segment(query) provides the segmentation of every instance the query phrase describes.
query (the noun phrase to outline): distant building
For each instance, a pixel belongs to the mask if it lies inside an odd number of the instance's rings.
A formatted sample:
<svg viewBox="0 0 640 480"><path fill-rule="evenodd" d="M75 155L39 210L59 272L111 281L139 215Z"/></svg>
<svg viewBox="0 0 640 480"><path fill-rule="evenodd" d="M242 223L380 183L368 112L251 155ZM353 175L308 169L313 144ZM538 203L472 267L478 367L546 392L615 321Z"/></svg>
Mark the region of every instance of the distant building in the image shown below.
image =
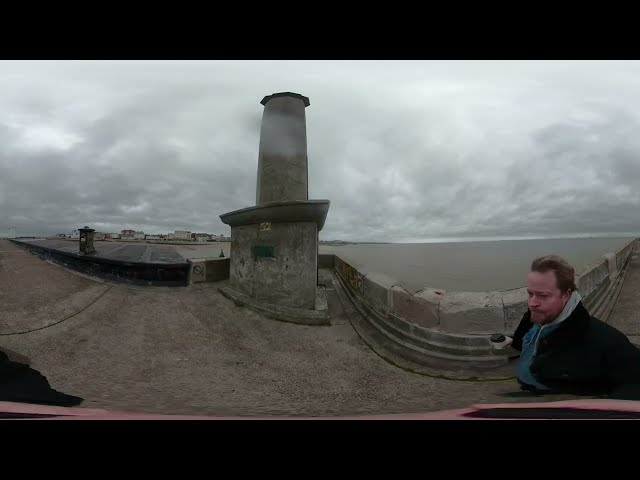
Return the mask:
<svg viewBox="0 0 640 480"><path fill-rule="evenodd" d="M121 233L121 238L124 239L133 239L136 232L133 230L122 230Z"/></svg>
<svg viewBox="0 0 640 480"><path fill-rule="evenodd" d="M119 233L111 233L110 235L111 239L119 239L121 238L121 234Z"/></svg>
<svg viewBox="0 0 640 480"><path fill-rule="evenodd" d="M174 240L191 241L191 232L189 231L182 231L176 230L175 232L174 230L173 238Z"/></svg>
<svg viewBox="0 0 640 480"><path fill-rule="evenodd" d="M145 235L143 231L136 231L135 233L134 231L134 236L133 238L137 240L143 240L145 239Z"/></svg>
<svg viewBox="0 0 640 480"><path fill-rule="evenodd" d="M162 236L158 235L145 235L145 240L162 240Z"/></svg>
<svg viewBox="0 0 640 480"><path fill-rule="evenodd" d="M197 242L206 242L210 240L211 239L211 235L206 233L197 233L192 236L194 238L191 238Z"/></svg>

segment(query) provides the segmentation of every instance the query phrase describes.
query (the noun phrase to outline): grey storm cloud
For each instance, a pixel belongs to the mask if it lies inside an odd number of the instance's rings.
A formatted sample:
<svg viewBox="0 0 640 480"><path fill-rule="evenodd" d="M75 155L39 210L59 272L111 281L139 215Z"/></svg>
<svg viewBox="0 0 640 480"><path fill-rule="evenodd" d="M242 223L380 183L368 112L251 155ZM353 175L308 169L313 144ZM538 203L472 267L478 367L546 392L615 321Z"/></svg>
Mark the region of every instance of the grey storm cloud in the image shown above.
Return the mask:
<svg viewBox="0 0 640 480"><path fill-rule="evenodd" d="M185 228L196 232L230 233L218 216L254 204L262 112L261 97L280 91L294 91L310 97L311 105L306 109L310 198L332 200L322 238L377 241L419 241L436 238L556 236L640 232L640 62L483 62L226 61L222 62L77 62L0 62L0 236L14 226L18 234L64 233L87 224L103 232L133 228L156 234Z"/></svg>

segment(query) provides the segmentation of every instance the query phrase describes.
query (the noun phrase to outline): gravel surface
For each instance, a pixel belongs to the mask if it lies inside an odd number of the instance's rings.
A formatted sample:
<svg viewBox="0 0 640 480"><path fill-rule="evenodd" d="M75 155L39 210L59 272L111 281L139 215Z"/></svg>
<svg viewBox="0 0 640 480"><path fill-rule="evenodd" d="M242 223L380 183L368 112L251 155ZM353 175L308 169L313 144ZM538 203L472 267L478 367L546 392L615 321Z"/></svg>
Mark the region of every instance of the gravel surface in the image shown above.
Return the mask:
<svg viewBox="0 0 640 480"><path fill-rule="evenodd" d="M278 322L237 306L216 291L224 282L183 287L135 287L110 284L84 276L44 261L5 241L0 241L0 348L8 348L29 358L33 367L41 371L56 389L85 398L84 407L163 413L232 415L298 415L315 416L420 412L465 407L473 404L512 401L532 401L531 397L513 400L502 395L519 390L515 381L478 382L450 381L409 373L386 362L370 350L360 339L338 305L332 305L332 327L310 327ZM545 401L571 398L564 396L548 396ZM39 327L31 333L14 333Z"/></svg>

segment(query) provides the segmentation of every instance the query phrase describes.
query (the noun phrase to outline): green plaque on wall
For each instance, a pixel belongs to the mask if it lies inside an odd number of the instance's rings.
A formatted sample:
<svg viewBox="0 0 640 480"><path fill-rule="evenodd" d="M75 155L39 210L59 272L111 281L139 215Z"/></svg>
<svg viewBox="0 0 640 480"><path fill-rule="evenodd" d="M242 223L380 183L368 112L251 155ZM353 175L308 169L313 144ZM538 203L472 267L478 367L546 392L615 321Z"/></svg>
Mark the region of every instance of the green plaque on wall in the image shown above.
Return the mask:
<svg viewBox="0 0 640 480"><path fill-rule="evenodd" d="M258 246L252 246L251 251L254 258L275 258L274 251L274 246L262 246L256 245Z"/></svg>

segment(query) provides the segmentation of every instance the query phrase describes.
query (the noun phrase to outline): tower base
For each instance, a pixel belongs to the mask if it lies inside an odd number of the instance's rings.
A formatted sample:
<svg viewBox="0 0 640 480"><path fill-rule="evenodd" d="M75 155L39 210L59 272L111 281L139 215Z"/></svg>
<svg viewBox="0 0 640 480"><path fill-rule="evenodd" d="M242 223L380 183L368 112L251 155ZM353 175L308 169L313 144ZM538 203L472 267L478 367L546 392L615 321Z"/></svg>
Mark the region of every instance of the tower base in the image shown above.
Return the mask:
<svg viewBox="0 0 640 480"><path fill-rule="evenodd" d="M279 307L285 307L314 311L316 307L318 262L318 233L324 224L329 204L327 200L314 200L310 201L286 202L274 203L235 211L221 216L222 221L231 226L230 287L254 300Z"/></svg>
<svg viewBox="0 0 640 480"><path fill-rule="evenodd" d="M281 321L291 323L316 326L330 325L330 319L325 289L321 288L316 289L316 304L314 310L303 309L276 305L261 301L251 297L238 290L227 286L218 289L220 293L234 302L236 306L249 308L270 318Z"/></svg>

